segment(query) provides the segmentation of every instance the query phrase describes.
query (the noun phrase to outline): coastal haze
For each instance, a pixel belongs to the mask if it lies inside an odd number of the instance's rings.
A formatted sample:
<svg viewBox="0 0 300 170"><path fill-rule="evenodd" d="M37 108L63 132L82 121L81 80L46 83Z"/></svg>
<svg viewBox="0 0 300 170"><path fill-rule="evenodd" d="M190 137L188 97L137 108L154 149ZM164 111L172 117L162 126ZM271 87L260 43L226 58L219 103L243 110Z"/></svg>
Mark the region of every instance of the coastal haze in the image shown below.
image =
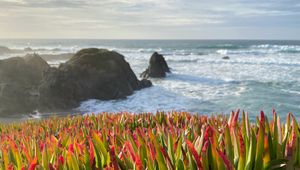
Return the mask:
<svg viewBox="0 0 300 170"><path fill-rule="evenodd" d="M144 112L169 111L175 110L182 111L187 111L200 114L221 113L228 113L232 110L239 108L249 111L251 120L261 109L270 113L274 107L282 117L289 112L293 112L298 117L299 115L300 83L300 41L279 41L235 40L81 40L63 40L59 39L55 40L13 40L0 40L1 44L10 48L14 53L0 55L1 59L10 56L22 56L28 53L51 54L45 59L53 66L57 66L69 59L68 55L59 55L74 53L83 48L91 47L102 48L116 51L124 55L126 59L137 76L147 68L150 56L156 51L163 54L170 68L172 73L167 75L166 79L159 79L151 78L154 86L136 92L132 95L124 99L110 101L88 100L81 103L80 107L69 111L74 113L78 112L82 113L93 112L113 112L126 111L139 113ZM32 51L23 51L30 46ZM229 59L221 59L227 55ZM26 114L20 116L26 118Z"/></svg>

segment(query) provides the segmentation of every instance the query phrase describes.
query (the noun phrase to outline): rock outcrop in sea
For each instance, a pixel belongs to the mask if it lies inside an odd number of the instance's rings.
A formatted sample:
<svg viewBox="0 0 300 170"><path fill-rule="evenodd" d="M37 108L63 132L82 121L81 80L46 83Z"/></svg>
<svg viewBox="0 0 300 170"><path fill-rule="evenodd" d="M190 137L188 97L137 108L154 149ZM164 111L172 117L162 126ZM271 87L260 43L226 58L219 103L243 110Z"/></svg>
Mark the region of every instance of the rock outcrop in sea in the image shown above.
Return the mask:
<svg viewBox="0 0 300 170"><path fill-rule="evenodd" d="M71 59L57 67L51 67L38 54L29 55L24 58L12 58L0 61L0 113L6 114L13 113L27 113L37 109L41 111L47 111L51 112L68 110L78 106L82 101L90 99L108 100L124 98L132 94L135 90L139 90L146 87L149 87L153 84L148 80L138 80L131 68L122 55L116 52L103 49L90 48L81 50L74 55Z"/></svg>
<svg viewBox="0 0 300 170"><path fill-rule="evenodd" d="M231 59L230 58L229 56L225 56L223 57L222 58L222 59L227 60Z"/></svg>
<svg viewBox="0 0 300 170"><path fill-rule="evenodd" d="M170 73L170 70L164 57L160 54L156 52L154 52L151 57L150 59L148 68L142 73L141 73L140 77L145 78L153 77L154 78L161 78L166 76L166 73Z"/></svg>
<svg viewBox="0 0 300 170"><path fill-rule="evenodd" d="M42 79L44 71L50 68L46 61L43 60L40 56L36 54L31 54L33 55L28 55L23 58L21 57L16 57L3 60L0 60L0 114L21 113L31 112L33 109L37 108L38 104L39 93L38 88L39 84Z"/></svg>
<svg viewBox="0 0 300 170"><path fill-rule="evenodd" d="M49 69L45 74L40 86L40 91L41 97L40 102L42 110L51 110L56 108L65 109L76 107L79 102L89 99L107 100L124 98L129 95L130 95L136 90L151 86L151 82L147 80L139 81L130 67L130 65L125 61L124 56L116 52L103 49L89 48L91 49L84 49L76 53L70 60L56 68Z"/></svg>

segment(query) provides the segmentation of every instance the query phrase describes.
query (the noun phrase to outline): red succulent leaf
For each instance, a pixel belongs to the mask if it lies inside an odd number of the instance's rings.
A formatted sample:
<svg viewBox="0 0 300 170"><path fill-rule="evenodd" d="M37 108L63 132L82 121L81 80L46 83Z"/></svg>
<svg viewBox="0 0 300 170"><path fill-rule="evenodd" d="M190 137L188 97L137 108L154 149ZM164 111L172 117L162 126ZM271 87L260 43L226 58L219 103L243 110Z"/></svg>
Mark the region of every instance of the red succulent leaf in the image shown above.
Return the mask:
<svg viewBox="0 0 300 170"><path fill-rule="evenodd" d="M64 163L64 159L62 155L60 155L58 159L63 166Z"/></svg>
<svg viewBox="0 0 300 170"><path fill-rule="evenodd" d="M173 170L174 168L172 164L172 162L168 154L162 146L160 146L160 150L165 158L166 158L169 163L169 164L172 168Z"/></svg>
<svg viewBox="0 0 300 170"><path fill-rule="evenodd" d="M238 123L238 119L240 110L239 109L235 112L236 113L232 112L232 118L229 126L230 126L231 129L236 127Z"/></svg>
<svg viewBox="0 0 300 170"><path fill-rule="evenodd" d="M217 150L217 151L219 155L222 159L223 160L227 170L233 170L234 169L233 166L230 161L225 154L218 149Z"/></svg>
<svg viewBox="0 0 300 170"><path fill-rule="evenodd" d="M126 147L129 152L132 159L134 161L137 168L139 170L143 169L142 163L137 153L136 155L135 153L131 144L131 142L130 144L127 140L125 143L125 145Z"/></svg>
<svg viewBox="0 0 300 170"><path fill-rule="evenodd" d="M30 164L28 170L34 170L37 165L37 157L35 157Z"/></svg>
<svg viewBox="0 0 300 170"><path fill-rule="evenodd" d="M49 170L55 170L55 169L51 163L48 164Z"/></svg>
<svg viewBox="0 0 300 170"><path fill-rule="evenodd" d="M204 141L206 141L213 135L213 131L211 127L212 126L207 126L205 130L204 137Z"/></svg>
<svg viewBox="0 0 300 170"><path fill-rule="evenodd" d="M205 141L203 146L201 150L201 153L206 153L207 150L210 142L208 141L209 140Z"/></svg>
<svg viewBox="0 0 300 170"><path fill-rule="evenodd" d="M110 152L111 159L114 169L114 170L118 170L119 168L118 163L116 157L114 146L111 146L110 150L109 154Z"/></svg>
<svg viewBox="0 0 300 170"><path fill-rule="evenodd" d="M72 153L74 153L74 148L73 144L69 144L68 151Z"/></svg>
<svg viewBox="0 0 300 170"><path fill-rule="evenodd" d="M245 145L243 137L241 133L241 131L238 131L239 142L240 146L240 151L241 155L245 155Z"/></svg>
<svg viewBox="0 0 300 170"><path fill-rule="evenodd" d="M89 137L88 142L89 140L89 145L90 159L90 165L92 166L94 162L95 157L94 152L94 147L93 143Z"/></svg>
<svg viewBox="0 0 300 170"><path fill-rule="evenodd" d="M156 155L155 149L152 143L149 143L150 153L152 160L155 160L155 153Z"/></svg>
<svg viewBox="0 0 300 170"><path fill-rule="evenodd" d="M263 111L261 111L260 116L260 122L263 124L261 125L265 125L265 116Z"/></svg>
<svg viewBox="0 0 300 170"><path fill-rule="evenodd" d="M190 141L186 139L185 141L187 145L195 160L197 164L198 169L203 169L202 164L200 158L200 157L197 152L194 146Z"/></svg>
<svg viewBox="0 0 300 170"><path fill-rule="evenodd" d="M46 144L42 142L39 144L39 147L42 152Z"/></svg>

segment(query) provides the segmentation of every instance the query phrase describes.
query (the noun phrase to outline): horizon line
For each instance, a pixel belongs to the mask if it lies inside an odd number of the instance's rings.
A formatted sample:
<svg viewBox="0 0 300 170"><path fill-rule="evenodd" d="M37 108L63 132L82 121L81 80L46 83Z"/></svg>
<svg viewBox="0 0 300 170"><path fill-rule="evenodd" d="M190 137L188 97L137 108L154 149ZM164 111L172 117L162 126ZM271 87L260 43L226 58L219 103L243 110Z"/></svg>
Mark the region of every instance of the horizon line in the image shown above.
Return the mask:
<svg viewBox="0 0 300 170"><path fill-rule="evenodd" d="M300 41L300 39L254 39L256 38L250 39L240 39L236 38L230 39L225 38L215 39L214 38L210 39L198 39L194 38L190 39L181 38L177 39L176 38L172 39L146 39L148 38L142 39L135 39L119 38L121 39L115 38L104 38L106 39L98 38L0 38L0 40L122 40L120 41L124 40L126 41L131 40L136 41L141 40L141 41L145 40L150 41L167 41L171 40L184 41L208 41L227 40L236 41L234 40L245 41Z"/></svg>

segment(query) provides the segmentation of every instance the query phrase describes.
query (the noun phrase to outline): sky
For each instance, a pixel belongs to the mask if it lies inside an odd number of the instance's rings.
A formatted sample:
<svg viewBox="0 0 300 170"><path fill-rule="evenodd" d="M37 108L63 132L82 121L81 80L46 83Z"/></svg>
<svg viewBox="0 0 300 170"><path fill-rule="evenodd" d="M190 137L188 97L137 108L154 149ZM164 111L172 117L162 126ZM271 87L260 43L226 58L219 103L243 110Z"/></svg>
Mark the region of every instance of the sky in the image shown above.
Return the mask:
<svg viewBox="0 0 300 170"><path fill-rule="evenodd" d="M0 0L0 38L77 38L100 39L293 39L300 40L300 0Z"/></svg>

